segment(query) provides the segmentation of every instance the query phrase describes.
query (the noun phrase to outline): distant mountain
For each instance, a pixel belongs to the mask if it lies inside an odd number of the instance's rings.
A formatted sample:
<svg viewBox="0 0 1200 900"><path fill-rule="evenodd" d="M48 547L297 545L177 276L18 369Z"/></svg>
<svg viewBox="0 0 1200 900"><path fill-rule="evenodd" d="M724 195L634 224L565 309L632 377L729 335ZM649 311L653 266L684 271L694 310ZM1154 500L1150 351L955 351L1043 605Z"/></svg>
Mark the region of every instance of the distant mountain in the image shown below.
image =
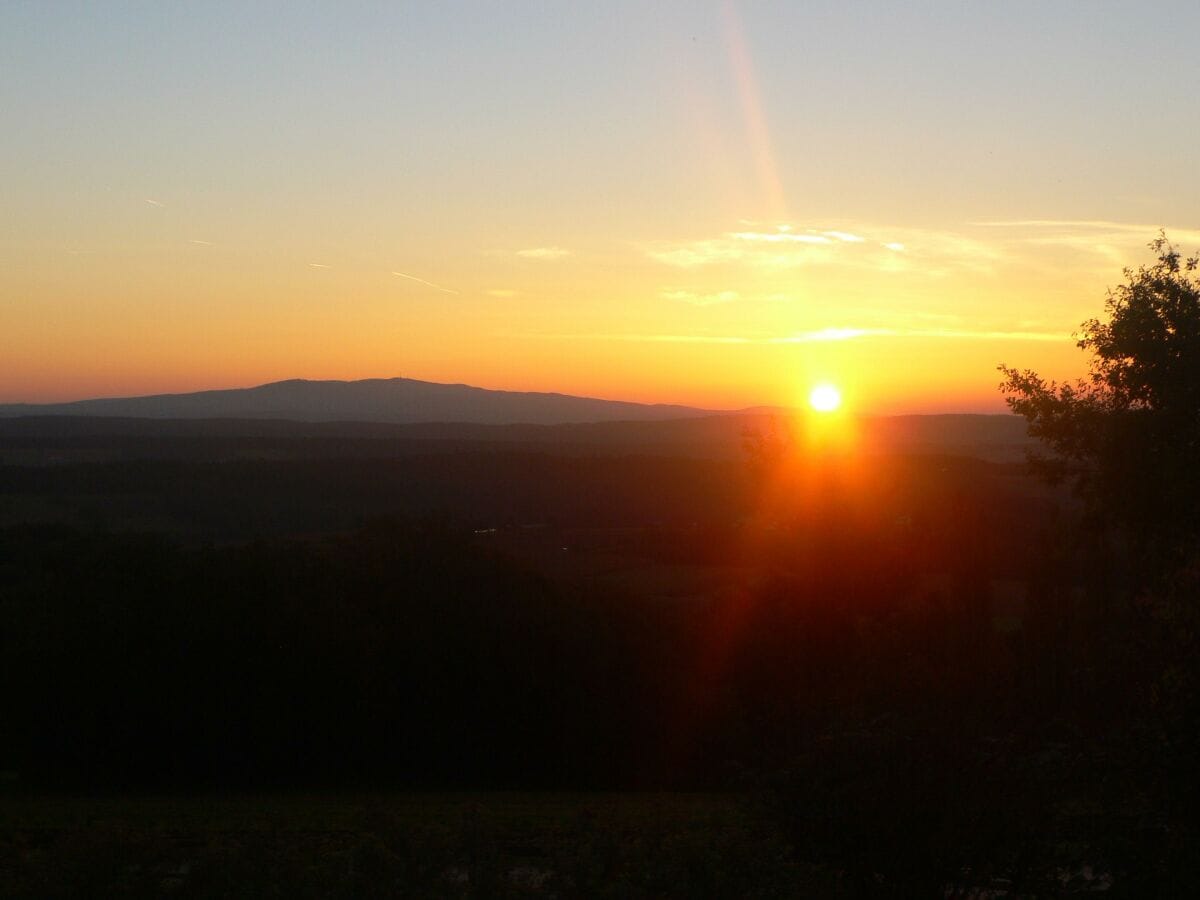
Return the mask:
<svg viewBox="0 0 1200 900"><path fill-rule="evenodd" d="M673 405L652 405L548 393L496 391L459 384L442 384L402 378L349 381L314 381L295 379L248 388L122 398L91 399L59 404L0 404L0 417L35 416L91 416L166 419L281 419L304 422L339 422L515 424L547 425L623 421L657 421L712 415L712 411Z"/></svg>

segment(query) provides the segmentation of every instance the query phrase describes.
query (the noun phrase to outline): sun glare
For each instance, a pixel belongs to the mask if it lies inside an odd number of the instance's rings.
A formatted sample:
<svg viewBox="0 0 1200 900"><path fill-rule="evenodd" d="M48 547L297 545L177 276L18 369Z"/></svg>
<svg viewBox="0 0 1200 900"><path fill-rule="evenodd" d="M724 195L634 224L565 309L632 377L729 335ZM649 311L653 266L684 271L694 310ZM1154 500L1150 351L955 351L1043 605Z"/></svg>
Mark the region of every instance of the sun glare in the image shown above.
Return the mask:
<svg viewBox="0 0 1200 900"><path fill-rule="evenodd" d="M835 386L827 383L820 383L813 388L809 396L809 402L814 411L825 413L834 412L841 404L841 394Z"/></svg>

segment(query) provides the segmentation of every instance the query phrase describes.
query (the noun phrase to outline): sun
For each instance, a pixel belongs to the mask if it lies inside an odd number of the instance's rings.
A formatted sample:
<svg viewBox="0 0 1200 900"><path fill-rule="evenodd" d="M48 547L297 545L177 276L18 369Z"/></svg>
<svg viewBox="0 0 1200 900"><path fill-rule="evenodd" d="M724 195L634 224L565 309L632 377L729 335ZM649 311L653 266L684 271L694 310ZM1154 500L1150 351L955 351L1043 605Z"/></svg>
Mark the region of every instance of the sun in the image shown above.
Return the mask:
<svg viewBox="0 0 1200 900"><path fill-rule="evenodd" d="M809 395L809 403L815 411L823 413L833 412L840 407L842 400L840 392L834 385L827 383L820 383L813 387Z"/></svg>

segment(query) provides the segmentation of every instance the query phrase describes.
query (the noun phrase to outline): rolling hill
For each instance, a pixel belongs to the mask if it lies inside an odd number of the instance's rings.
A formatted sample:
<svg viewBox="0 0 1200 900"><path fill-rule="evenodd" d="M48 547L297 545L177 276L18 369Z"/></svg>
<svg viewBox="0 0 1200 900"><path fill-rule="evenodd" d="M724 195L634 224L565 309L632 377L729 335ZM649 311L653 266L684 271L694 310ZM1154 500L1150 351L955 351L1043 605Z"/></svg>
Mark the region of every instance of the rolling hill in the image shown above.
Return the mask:
<svg viewBox="0 0 1200 900"><path fill-rule="evenodd" d="M31 416L91 416L168 419L282 419L305 422L343 421L401 423L451 422L481 424L535 424L546 425L617 421L658 421L709 415L711 411L672 405L653 405L547 393L498 391L458 384L444 384L401 378L348 381L317 381L294 379L247 388L120 398L89 399L66 403L0 405L0 417Z"/></svg>

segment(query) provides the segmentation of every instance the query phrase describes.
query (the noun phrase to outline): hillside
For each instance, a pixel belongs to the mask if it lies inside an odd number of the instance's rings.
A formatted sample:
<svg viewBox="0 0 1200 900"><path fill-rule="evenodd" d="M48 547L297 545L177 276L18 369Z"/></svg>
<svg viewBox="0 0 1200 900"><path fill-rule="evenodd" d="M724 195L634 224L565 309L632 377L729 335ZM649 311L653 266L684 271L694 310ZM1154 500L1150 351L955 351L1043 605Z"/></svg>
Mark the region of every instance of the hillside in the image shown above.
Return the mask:
<svg viewBox="0 0 1200 900"><path fill-rule="evenodd" d="M173 419L220 418L283 419L307 422L355 421L399 423L460 422L483 424L554 424L611 421L654 421L705 415L708 411L676 405L653 405L547 393L496 391L460 384L444 384L401 378L348 381L315 381L295 379L246 388L119 398L103 398L53 404L0 404L0 417L40 415L65 416L92 416Z"/></svg>

